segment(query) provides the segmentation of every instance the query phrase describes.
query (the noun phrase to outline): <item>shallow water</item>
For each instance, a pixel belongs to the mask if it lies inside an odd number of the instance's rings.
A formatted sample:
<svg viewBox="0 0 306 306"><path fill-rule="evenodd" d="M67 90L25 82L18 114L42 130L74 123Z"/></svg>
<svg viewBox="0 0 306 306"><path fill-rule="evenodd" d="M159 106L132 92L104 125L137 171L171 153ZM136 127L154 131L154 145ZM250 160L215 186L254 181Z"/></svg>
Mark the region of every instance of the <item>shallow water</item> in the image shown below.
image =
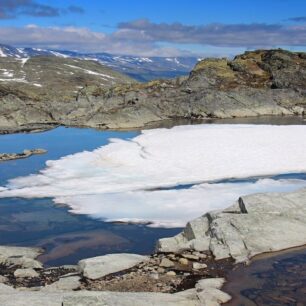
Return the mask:
<svg viewBox="0 0 306 306"><path fill-rule="evenodd" d="M48 150L47 154L33 156L29 158L10 161L0 164L0 185L2 185L9 179L19 176L27 175L30 173L35 173L43 168L47 160L56 160L63 156L86 150L90 151L95 149L100 146L107 144L109 138L121 138L123 139L132 138L140 133L136 131L128 132L104 131L98 131L93 129L81 128L70 128L61 127L41 133L21 134L0 135L0 152L9 153L14 153L21 152L26 149L42 148Z"/></svg>
<svg viewBox="0 0 306 306"><path fill-rule="evenodd" d="M301 306L306 305L306 247L298 249L285 251L259 259L254 260L248 267L240 266L235 270L229 273L228 277L228 281L223 289L232 296L232 300L224 305L229 306L277 306L281 305L294 306Z"/></svg>
<svg viewBox="0 0 306 306"><path fill-rule="evenodd" d="M66 207L55 206L51 199L46 198L42 199L0 198L0 245L11 245L40 246L46 249L46 255L40 258L49 265L71 264L76 262L80 259L113 252L134 252L142 254L147 254L153 251L155 242L158 238L175 235L181 229L155 229L140 225L108 223L93 219L83 215L71 215ZM0 185L4 185L8 179L35 173L43 168L47 160L60 158L62 156L85 150L92 150L107 143L110 137L130 138L136 136L138 132L101 132L89 129L65 128L61 127L44 133L4 135L0 136L0 152L20 152L27 148L43 148L48 150L47 154L33 156L29 158L0 163Z"/></svg>

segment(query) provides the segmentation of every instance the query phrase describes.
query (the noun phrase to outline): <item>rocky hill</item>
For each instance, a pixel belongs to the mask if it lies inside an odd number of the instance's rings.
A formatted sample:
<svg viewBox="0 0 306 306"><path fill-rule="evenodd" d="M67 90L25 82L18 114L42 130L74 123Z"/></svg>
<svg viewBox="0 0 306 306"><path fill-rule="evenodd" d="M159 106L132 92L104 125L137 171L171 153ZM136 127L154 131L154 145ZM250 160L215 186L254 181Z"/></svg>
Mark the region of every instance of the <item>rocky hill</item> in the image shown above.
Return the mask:
<svg viewBox="0 0 306 306"><path fill-rule="evenodd" d="M188 74L193 67L198 62L198 57L142 57L122 55L116 55L103 52L104 53L82 53L73 51L41 49L35 48L16 48L11 46L0 44L0 57L28 58L36 56L53 56L65 58L74 58L92 60L96 61L117 71L125 74L140 81L147 81L158 78L169 78Z"/></svg>
<svg viewBox="0 0 306 306"><path fill-rule="evenodd" d="M135 82L132 79L107 67L102 65L95 61L45 56L36 56L38 57L26 58L0 57L0 81L2 85L6 85L11 87L28 88L35 92L35 87L51 89L56 87L57 91L63 91L61 90L70 91L77 90L80 86L89 85L94 85L109 86L124 83Z"/></svg>
<svg viewBox="0 0 306 306"><path fill-rule="evenodd" d="M47 124L60 124L72 126L87 126L99 128L129 128L142 127L151 122L168 119L191 118L226 118L268 115L282 115L303 114L306 103L306 54L279 50L260 50L243 53L232 60L222 59L206 59L199 62L193 69L188 77L183 77L167 80L158 80L147 83L133 83L111 86L95 84L88 82L90 73L74 86L82 86L78 92L67 80L67 86L54 83L40 87L32 86L40 90L47 89L44 94L24 89L25 84L21 81L18 86L11 87L12 81L6 82L2 81L0 89L1 100L0 113L0 126L3 131L24 128ZM70 59L69 64L65 62L65 67L76 66L77 60ZM26 62L24 66L30 65L39 59L34 58ZM28 81L44 85L33 76ZM82 67L82 69L74 68L73 72L88 68ZM50 80L58 77L49 75ZM2 70L4 74L11 72ZM17 78L23 78L20 76L13 76ZM46 79L48 84L48 73ZM41 66L41 70L46 69Z"/></svg>

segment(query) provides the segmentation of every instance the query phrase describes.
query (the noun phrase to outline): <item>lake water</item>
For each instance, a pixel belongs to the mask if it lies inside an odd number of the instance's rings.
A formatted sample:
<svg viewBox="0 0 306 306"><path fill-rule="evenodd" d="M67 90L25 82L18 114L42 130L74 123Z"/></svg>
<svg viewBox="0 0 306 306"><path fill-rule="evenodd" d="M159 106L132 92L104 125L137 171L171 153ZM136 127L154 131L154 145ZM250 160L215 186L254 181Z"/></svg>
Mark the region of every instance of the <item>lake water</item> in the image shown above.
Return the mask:
<svg viewBox="0 0 306 306"><path fill-rule="evenodd" d="M51 198L34 199L12 198L0 199L0 245L39 246L45 248L46 252L40 259L48 265L72 264L82 258L95 256L113 252L134 252L142 254L147 254L153 251L156 240L162 237L172 236L181 231L181 228L152 228L139 224L110 223L101 221L85 215L76 215L69 213L67 207L54 204ZM0 152L20 152L25 149L42 148L48 150L48 154L31 156L30 158L0 163L0 186L4 185L10 179L35 173L44 168L46 160L56 160L63 156L86 150L90 151L108 143L108 138L118 138L125 139L134 137L140 133L135 131L118 132L114 131L98 131L91 129L69 128L60 127L43 133L0 135ZM244 123L265 124L269 123L276 124L305 124L304 120L299 117L284 118L270 117L255 118L234 120L207 120L206 123ZM306 179L304 174L288 175L284 174L275 179L293 178ZM173 126L173 122L164 122L162 126L167 127ZM177 186L176 189L184 189L192 187L188 186ZM185 124L189 122L183 121L175 124ZM238 179L237 183L242 183Z"/></svg>
<svg viewBox="0 0 306 306"><path fill-rule="evenodd" d="M250 265L246 267L242 266L238 266L235 270L231 271L227 277L228 281L223 289L232 296L232 300L223 306L302 306L306 305L306 247L298 248L284 251L273 254L256 257Z"/></svg>
<svg viewBox="0 0 306 306"><path fill-rule="evenodd" d="M37 199L5 198L0 200L0 245L39 246L46 249L46 254L40 258L48 265L72 264L83 258L114 252L134 252L142 254L148 254L154 250L155 241L161 237L176 235L181 229L150 228L142 225L108 223L93 219L83 215L71 215L66 207L55 206L50 198ZM63 156L85 150L91 150L108 143L108 138L130 138L136 136L139 132L126 132L98 131L91 129L84 129L60 127L56 129L41 133L4 135L0 136L0 152L20 152L27 148L42 148L49 150L47 154L33 156L29 158L0 163L0 185L3 186L9 179L34 173L44 168L46 160L57 159Z"/></svg>

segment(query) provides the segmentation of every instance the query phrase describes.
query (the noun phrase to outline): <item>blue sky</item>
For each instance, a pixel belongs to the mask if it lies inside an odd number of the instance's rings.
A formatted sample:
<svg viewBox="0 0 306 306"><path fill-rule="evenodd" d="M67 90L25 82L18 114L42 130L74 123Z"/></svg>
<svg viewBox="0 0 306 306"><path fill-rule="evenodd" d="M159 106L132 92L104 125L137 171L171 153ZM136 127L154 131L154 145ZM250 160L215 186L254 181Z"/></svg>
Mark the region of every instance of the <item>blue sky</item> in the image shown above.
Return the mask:
<svg viewBox="0 0 306 306"><path fill-rule="evenodd" d="M140 0L118 1L79 0L75 1L43 0L0 0L0 42L20 46L25 46L62 49L68 49L91 52L100 51L115 53L146 55L216 55L223 56L237 53L247 49L281 47L293 50L305 50L306 42L306 0L300 0L231 0L220 0L208 1L192 0L186 1L172 0L138 1Z"/></svg>

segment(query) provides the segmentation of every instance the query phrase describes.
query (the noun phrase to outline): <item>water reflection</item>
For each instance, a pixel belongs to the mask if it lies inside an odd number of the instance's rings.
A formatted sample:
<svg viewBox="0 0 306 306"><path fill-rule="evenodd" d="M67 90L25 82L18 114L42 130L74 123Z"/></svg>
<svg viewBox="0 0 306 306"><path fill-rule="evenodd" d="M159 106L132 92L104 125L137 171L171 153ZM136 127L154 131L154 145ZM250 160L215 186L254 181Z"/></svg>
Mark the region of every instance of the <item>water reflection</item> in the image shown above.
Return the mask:
<svg viewBox="0 0 306 306"><path fill-rule="evenodd" d="M112 252L134 252L142 254L147 254L153 252L155 241L161 237L176 235L181 229L154 229L139 225L112 224L103 222L81 215L73 215L68 212L68 208L55 206L51 199L46 198L42 199L0 198L0 245L12 245L39 246L46 249L46 253L40 259L49 265L72 264L83 258L95 256ZM47 154L33 156L29 158L0 163L0 185L4 186L7 180L13 178L34 173L44 168L47 160L60 158L62 156L86 150L91 150L108 143L108 138L133 138L140 132L132 132L98 131L91 129L66 128L62 127L43 133L0 135L0 152L19 152L27 148L43 148L48 150Z"/></svg>
<svg viewBox="0 0 306 306"><path fill-rule="evenodd" d="M267 258L256 260L248 267L239 266L237 269L229 273L228 280L224 290L234 297L230 302L225 304L228 306L252 306L256 305L275 306L283 305L294 306L292 305L301 306L306 305L306 247L300 249L281 252L277 255Z"/></svg>

